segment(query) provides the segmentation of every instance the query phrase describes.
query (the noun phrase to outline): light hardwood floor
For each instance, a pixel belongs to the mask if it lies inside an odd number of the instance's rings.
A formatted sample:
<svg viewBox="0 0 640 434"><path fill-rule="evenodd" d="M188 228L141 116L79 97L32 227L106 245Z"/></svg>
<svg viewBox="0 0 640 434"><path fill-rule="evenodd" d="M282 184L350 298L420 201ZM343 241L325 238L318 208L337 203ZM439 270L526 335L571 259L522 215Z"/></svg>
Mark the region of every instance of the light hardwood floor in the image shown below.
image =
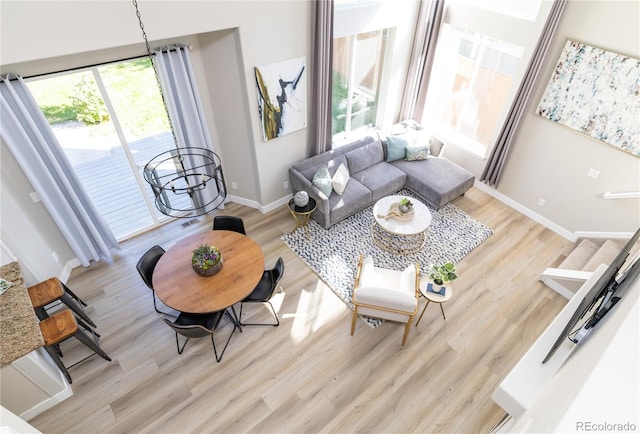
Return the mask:
<svg viewBox="0 0 640 434"><path fill-rule="evenodd" d="M537 280L541 270L558 264L574 246L568 241L475 188L453 203L494 230L494 234L457 265L460 277L455 283L455 296L445 305L446 321L436 306L429 306L419 326L413 326L405 347L401 346L403 326L389 322L374 330L359 320L354 336L350 336L351 311L279 238L295 226L286 206L266 214L233 203L220 212L244 217L248 234L262 246L268 268L282 255L286 269L281 285L285 292L274 297L281 323L280 327L246 327L234 336L221 363L216 363L209 338L190 341L182 355L177 355L174 334L153 309L151 295L134 268L139 257L155 243L167 248L176 240L198 231L211 230L212 216L200 217L198 223L182 229L180 220L124 243L112 262L103 262L74 270L68 285L85 300L102 336L101 345L113 359L112 363L95 356L71 369L74 395L29 422L43 433L78 432L230 433L403 432L487 433L503 414L491 398L494 389L565 304L563 298ZM66 360L78 357L86 351L71 340L62 344ZM256 306L251 312L255 319L269 319L267 309ZM226 324L218 339L231 329Z"/></svg>

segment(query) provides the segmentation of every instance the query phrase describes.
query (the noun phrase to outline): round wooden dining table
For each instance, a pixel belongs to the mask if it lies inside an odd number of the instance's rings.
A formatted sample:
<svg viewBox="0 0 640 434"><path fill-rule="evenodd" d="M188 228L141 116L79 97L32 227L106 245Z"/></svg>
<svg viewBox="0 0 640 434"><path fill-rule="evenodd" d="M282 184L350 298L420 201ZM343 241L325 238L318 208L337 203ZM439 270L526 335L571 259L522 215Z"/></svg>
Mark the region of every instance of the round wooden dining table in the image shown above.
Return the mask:
<svg viewBox="0 0 640 434"><path fill-rule="evenodd" d="M252 292L262 277L264 270L264 255L258 244L248 236L236 232L224 230L212 230L187 237L179 241L165 252L156 265L153 274L153 287L158 298L166 305L180 312L202 314L223 310L242 300ZM216 275L205 277L201 276L192 269L191 262L192 253L200 244L209 244L219 248L223 259L222 269Z"/></svg>

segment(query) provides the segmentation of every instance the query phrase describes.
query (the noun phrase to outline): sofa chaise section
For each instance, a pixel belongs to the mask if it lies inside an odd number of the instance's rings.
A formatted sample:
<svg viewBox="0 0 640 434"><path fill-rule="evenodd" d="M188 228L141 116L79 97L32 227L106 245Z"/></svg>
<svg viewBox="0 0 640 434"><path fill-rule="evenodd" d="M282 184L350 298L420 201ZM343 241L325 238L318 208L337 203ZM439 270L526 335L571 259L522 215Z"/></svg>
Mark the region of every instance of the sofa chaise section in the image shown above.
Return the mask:
<svg viewBox="0 0 640 434"><path fill-rule="evenodd" d="M429 204L437 209L459 196L463 195L467 190L473 186L475 178L473 174L445 158L441 157L431 157L419 162L400 160L389 163L406 173L406 186Z"/></svg>

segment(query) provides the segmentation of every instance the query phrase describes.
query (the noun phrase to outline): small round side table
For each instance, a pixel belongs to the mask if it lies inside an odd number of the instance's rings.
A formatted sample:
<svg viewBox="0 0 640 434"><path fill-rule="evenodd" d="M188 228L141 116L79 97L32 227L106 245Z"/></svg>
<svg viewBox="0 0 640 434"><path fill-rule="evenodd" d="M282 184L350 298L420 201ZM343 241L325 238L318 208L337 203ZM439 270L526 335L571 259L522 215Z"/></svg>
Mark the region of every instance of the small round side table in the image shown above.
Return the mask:
<svg viewBox="0 0 640 434"><path fill-rule="evenodd" d="M296 206L293 197L288 203L288 207L292 215L296 222L296 226L291 232L291 233L295 232L298 228L302 227L305 233L308 240L311 240L307 229L307 225L309 221L311 215L315 210L317 206L316 202L313 198L309 198L309 201L306 206L302 207Z"/></svg>
<svg viewBox="0 0 640 434"><path fill-rule="evenodd" d="M441 295L437 294L427 291L427 285L432 282L428 279L424 279L420 284L419 288L421 296L425 298L427 302L421 314L416 323L416 327L418 325L424 313L430 302L439 304L442 313L443 319L446 319L444 311L442 304L450 299L453 295L452 286L450 282L446 284L445 294Z"/></svg>

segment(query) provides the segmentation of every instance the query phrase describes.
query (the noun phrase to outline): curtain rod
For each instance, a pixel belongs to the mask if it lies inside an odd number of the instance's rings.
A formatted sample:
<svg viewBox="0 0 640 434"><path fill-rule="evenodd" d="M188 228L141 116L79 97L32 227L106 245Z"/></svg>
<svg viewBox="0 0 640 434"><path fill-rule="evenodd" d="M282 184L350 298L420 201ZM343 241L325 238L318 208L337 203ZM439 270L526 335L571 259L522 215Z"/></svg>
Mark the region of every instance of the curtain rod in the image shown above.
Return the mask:
<svg viewBox="0 0 640 434"><path fill-rule="evenodd" d="M147 55L140 55L142 56L137 56L110 61L81 66L55 71L37 74L22 77L23 79L27 79L40 77L57 74L72 72L90 68L102 66L114 63L128 61L148 57ZM9 80L17 80L17 78L13 78Z"/></svg>
<svg viewBox="0 0 640 434"><path fill-rule="evenodd" d="M136 56L120 59L75 67L56 71L37 74L21 77L24 79L36 78L45 76L49 75L65 73L86 69L102 66L110 64L144 58L148 57L145 53L144 55ZM182 48L192 49L192 45L171 45L169 46L165 46L155 51L168 52ZM12 78L9 80L17 80L17 78Z"/></svg>

